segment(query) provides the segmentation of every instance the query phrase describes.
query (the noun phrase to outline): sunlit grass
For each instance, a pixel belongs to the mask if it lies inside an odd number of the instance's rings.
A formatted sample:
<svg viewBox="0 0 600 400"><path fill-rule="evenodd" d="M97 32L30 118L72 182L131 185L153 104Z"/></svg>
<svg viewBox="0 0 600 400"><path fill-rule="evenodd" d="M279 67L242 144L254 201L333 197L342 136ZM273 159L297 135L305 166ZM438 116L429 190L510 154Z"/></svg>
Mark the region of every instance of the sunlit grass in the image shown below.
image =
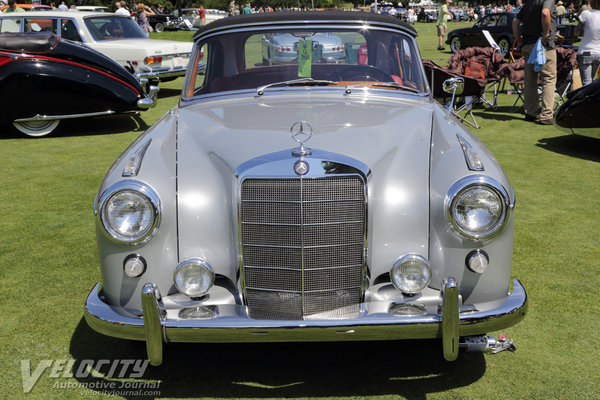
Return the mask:
<svg viewBox="0 0 600 400"><path fill-rule="evenodd" d="M529 293L529 315L518 325L503 332L515 340L518 352L487 355L461 353L456 363L442 362L438 342L306 344L199 345L167 344L164 365L148 370L143 380L160 382L161 398L315 398L556 399L597 399L599 388L600 274L600 141L569 135L552 127L523 122L521 114L508 112L515 96L501 94L499 112L480 107L474 110L481 129L474 131L502 164L517 193L513 276L520 278ZM172 106L176 105L183 79L163 84L158 107L135 118L124 117L70 121L53 138L21 139L6 126L1 126L0 153L0 350L0 398L79 399L86 396L81 389L52 388L58 382L82 383L74 378L52 378L50 370L44 372L30 394L22 394L21 360L30 360L33 368L43 359L81 361L85 359L137 359L145 357L145 344L108 338L92 332L82 320L84 300L92 286L100 279L95 244L92 202L104 174L122 150ZM417 24L422 56L444 65L450 52L438 52L434 24ZM153 37L191 40L192 32L153 33ZM468 25L451 23L449 27Z"/></svg>

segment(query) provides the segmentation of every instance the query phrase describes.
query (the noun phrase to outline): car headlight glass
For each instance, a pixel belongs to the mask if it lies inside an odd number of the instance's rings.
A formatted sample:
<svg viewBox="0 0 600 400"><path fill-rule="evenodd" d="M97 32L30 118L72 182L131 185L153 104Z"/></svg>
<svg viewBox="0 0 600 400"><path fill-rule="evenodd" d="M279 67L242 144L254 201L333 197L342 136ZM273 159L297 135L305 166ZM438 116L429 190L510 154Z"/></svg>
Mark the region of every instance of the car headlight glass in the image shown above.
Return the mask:
<svg viewBox="0 0 600 400"><path fill-rule="evenodd" d="M101 202L101 219L102 225L111 238L117 241L131 244L140 242L149 237L156 227L158 223L159 207L158 198L150 188L139 183L127 183L127 181L117 184L117 187L107 190L108 194L104 196Z"/></svg>
<svg viewBox="0 0 600 400"><path fill-rule="evenodd" d="M497 233L507 220L508 206L508 196L502 186L487 178L480 177L466 181L459 181L451 191L450 197L449 215L450 221L455 230L464 236L474 239L481 239L490 237Z"/></svg>
<svg viewBox="0 0 600 400"><path fill-rule="evenodd" d="M175 285L180 292L191 297L199 297L205 295L210 289L213 286L215 277L213 269L208 263L201 259L197 258L191 258L180 263L176 268L174 275L174 281Z"/></svg>
<svg viewBox="0 0 600 400"><path fill-rule="evenodd" d="M410 254L402 257L395 262L391 270L390 275L392 282L397 289L404 293L410 294L414 294L419 292L426 288L430 281L431 277L431 269L427 260L422 256L414 254Z"/></svg>

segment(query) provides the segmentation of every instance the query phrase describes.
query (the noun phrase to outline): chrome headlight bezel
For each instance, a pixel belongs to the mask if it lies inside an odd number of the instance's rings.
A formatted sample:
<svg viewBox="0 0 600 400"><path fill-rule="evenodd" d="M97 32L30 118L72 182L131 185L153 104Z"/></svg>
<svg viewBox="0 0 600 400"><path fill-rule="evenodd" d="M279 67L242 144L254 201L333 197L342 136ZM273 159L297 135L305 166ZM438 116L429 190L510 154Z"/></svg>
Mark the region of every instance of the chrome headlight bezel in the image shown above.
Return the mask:
<svg viewBox="0 0 600 400"><path fill-rule="evenodd" d="M193 257L184 260L178 264L173 273L173 281L178 291L190 297L195 298L201 297L207 294L214 284L215 280L215 274L214 270L211 265L202 258ZM197 292L191 292L185 289L181 283L179 278L179 274L186 268L190 266L197 266L197 267L205 270L209 275L209 279L205 289L203 289Z"/></svg>
<svg viewBox="0 0 600 400"><path fill-rule="evenodd" d="M121 244L135 245L147 242L156 231L160 224L161 212L160 199L154 190L148 185L142 182L135 180L124 180L115 183L102 193L97 204L97 217L99 225L107 238L114 242ZM152 220L142 232L136 235L125 235L114 228L108 219L106 213L109 203L116 195L125 192L131 192L139 196L146 202L152 213Z"/></svg>
<svg viewBox="0 0 600 400"><path fill-rule="evenodd" d="M495 236L501 232L508 221L511 212L514 205L508 192L497 180L488 176L480 175L473 175L461 179L454 184L447 193L445 204L447 220L454 231L463 237L474 240L480 240L489 239ZM481 189L487 191L497 198L501 209L493 223L478 229L470 229L459 222L455 217L455 208L460 196L473 189Z"/></svg>
<svg viewBox="0 0 600 400"><path fill-rule="evenodd" d="M404 255L395 261L390 271L390 279L393 285L401 292L407 294L416 294L424 290L429 284L431 280L432 272L429 261L424 257L420 255L412 253ZM410 288L402 283L406 280L398 281L396 271L401 273L403 266L408 263L416 263L422 269L419 273L423 276L422 283L419 287ZM409 275L415 275L413 272Z"/></svg>

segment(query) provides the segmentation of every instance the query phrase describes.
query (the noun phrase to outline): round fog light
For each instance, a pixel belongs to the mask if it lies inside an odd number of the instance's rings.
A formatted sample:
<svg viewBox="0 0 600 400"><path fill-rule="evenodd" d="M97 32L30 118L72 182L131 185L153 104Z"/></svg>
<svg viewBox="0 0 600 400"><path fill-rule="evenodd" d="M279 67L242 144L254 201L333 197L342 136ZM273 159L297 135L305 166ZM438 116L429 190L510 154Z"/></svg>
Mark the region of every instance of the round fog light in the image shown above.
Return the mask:
<svg viewBox="0 0 600 400"><path fill-rule="evenodd" d="M136 255L129 255L124 261L124 273L129 277L133 278L141 276L145 272L146 268L146 263L144 258L140 256Z"/></svg>
<svg viewBox="0 0 600 400"><path fill-rule="evenodd" d="M394 263L390 273L391 280L395 287L402 292L408 294L414 294L420 292L429 284L431 277L431 269L427 260L422 256L414 254L409 254L402 257Z"/></svg>
<svg viewBox="0 0 600 400"><path fill-rule="evenodd" d="M190 258L182 262L176 267L174 275L174 282L178 290L182 293L192 297L199 297L205 295L210 289L214 283L214 272L211 266L203 260L198 258Z"/></svg>
<svg viewBox="0 0 600 400"><path fill-rule="evenodd" d="M489 264L489 258L486 252L482 250L475 250L470 253L467 257L466 263L468 268L473 272L481 274L485 272Z"/></svg>

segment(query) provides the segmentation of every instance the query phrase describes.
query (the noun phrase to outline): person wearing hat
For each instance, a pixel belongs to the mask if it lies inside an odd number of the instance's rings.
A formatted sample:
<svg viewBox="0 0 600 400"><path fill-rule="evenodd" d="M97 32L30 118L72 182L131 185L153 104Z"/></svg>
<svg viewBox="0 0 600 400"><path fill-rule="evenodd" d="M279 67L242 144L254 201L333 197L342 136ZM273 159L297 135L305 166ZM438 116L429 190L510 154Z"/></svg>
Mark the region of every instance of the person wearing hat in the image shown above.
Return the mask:
<svg viewBox="0 0 600 400"><path fill-rule="evenodd" d="M17 6L16 4L16 0L8 0L8 8L7 8L2 12L5 13L22 12L26 11L22 8Z"/></svg>
<svg viewBox="0 0 600 400"><path fill-rule="evenodd" d="M563 16L564 17L566 10L564 6L562 1L558 1L557 4L556 8L557 20L557 24L561 24L562 20Z"/></svg>
<svg viewBox="0 0 600 400"><path fill-rule="evenodd" d="M452 0L445 0L439 8L438 13L437 26L438 40L439 38L438 50L446 50L443 44L447 29L447 25L446 22L448 18L446 17L449 16L451 20L454 18L453 14L449 11L448 7L452 2Z"/></svg>

